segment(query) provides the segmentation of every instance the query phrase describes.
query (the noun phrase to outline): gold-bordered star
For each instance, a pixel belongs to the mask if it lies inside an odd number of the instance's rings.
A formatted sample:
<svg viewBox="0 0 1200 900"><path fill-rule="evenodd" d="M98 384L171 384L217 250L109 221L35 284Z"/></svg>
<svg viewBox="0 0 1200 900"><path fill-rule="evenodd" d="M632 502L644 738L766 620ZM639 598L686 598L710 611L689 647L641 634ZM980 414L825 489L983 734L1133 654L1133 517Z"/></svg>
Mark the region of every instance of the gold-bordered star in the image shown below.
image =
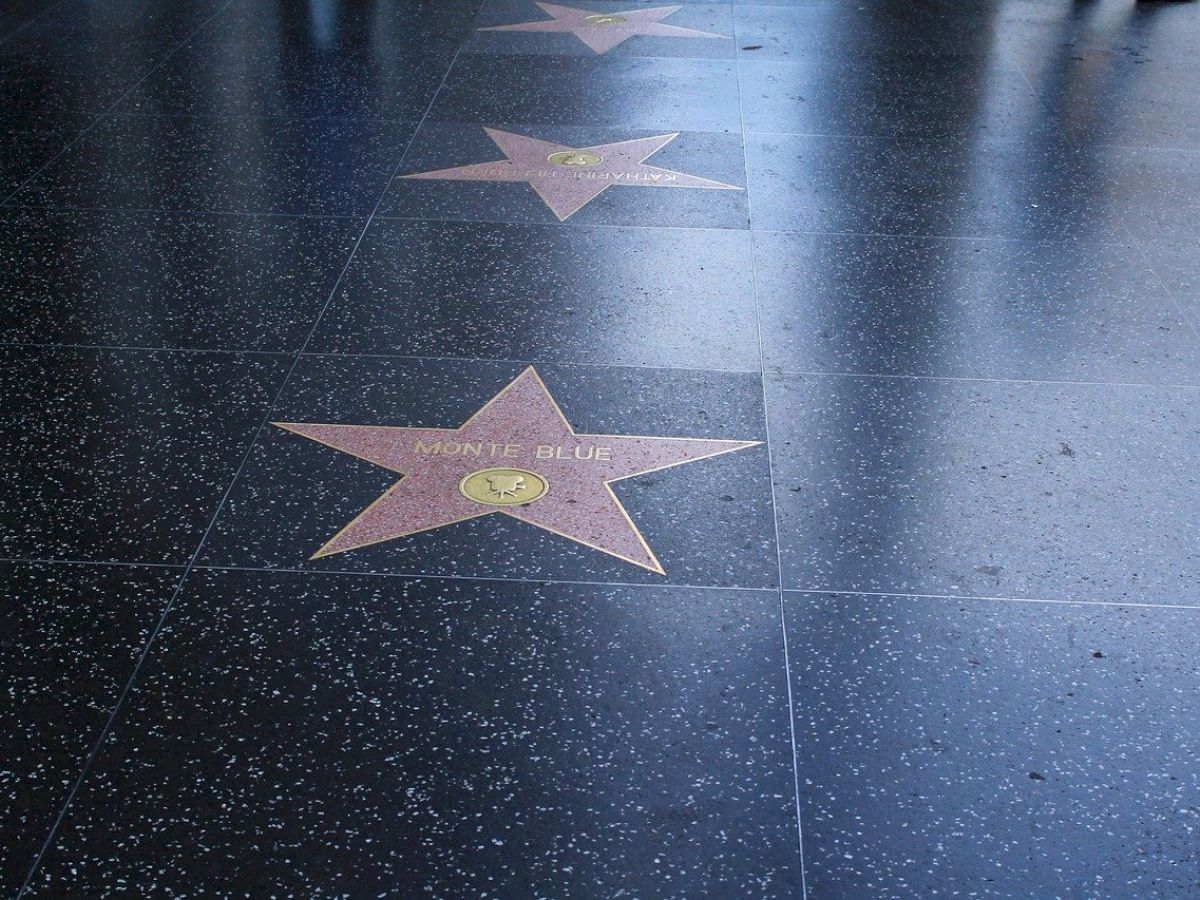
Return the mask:
<svg viewBox="0 0 1200 900"><path fill-rule="evenodd" d="M652 188L692 188L726 190L742 190L736 186L646 164L645 160L679 136L675 133L584 147L574 147L485 127L484 131L505 155L505 159L405 175L409 179L510 182L527 182L560 220L564 221L609 188L616 186Z"/></svg>
<svg viewBox="0 0 1200 900"><path fill-rule="evenodd" d="M598 54L605 53L632 37L640 35L658 37L714 39L726 36L662 23L663 19L683 8L677 5L647 9L624 10L604 13L538 1L537 6L552 18L521 23L480 28L479 31L517 32L571 33Z"/></svg>
<svg viewBox="0 0 1200 900"><path fill-rule="evenodd" d="M273 423L279 427L401 474L398 481L315 552L314 559L396 539L491 514L506 515L659 574L666 573L610 486L616 481L756 446L760 441L618 435L576 434L535 369L530 366L456 430L348 424Z"/></svg>

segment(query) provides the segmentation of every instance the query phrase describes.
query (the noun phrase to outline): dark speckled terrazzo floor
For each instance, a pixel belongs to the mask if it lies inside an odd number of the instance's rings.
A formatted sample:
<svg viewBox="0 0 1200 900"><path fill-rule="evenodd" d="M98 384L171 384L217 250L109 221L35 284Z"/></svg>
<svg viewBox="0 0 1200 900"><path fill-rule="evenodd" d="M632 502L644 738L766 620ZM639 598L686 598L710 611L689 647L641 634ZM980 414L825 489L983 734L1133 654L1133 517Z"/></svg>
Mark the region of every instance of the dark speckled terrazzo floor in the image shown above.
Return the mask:
<svg viewBox="0 0 1200 900"><path fill-rule="evenodd" d="M648 0L16 0L0 5L0 897L1200 898L1200 0L686 0L661 23L702 33L636 33ZM321 556L401 474L412 477L403 513L464 502L450 492L334 446L270 424L457 429L530 366L564 420L582 436L739 442L738 450L613 482L611 522L568 507L564 532L514 515L475 517ZM607 148L674 134L638 165L521 171L537 184L493 179L530 147ZM600 54L554 16L628 17L622 41ZM615 550L634 522L655 566Z"/></svg>

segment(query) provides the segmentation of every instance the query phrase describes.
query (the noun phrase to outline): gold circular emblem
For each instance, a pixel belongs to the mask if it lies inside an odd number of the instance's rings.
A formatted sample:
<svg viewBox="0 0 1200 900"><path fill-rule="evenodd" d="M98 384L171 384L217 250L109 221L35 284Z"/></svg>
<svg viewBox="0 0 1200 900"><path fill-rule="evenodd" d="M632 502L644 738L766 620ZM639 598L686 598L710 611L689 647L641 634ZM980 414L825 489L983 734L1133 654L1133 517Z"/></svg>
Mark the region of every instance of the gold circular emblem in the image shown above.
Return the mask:
<svg viewBox="0 0 1200 900"><path fill-rule="evenodd" d="M554 165L570 167L592 166L602 162L602 157L592 152L570 150L555 152L548 157L548 161Z"/></svg>
<svg viewBox="0 0 1200 900"><path fill-rule="evenodd" d="M547 493L549 486L545 478L531 471L512 468L491 468L474 472L464 477L459 484L460 491L466 498L485 505L508 506L524 504L539 499Z"/></svg>
<svg viewBox="0 0 1200 900"><path fill-rule="evenodd" d="M625 18L619 15L611 14L596 14L585 17L584 22L590 25L597 26L608 26L620 24L627 22Z"/></svg>

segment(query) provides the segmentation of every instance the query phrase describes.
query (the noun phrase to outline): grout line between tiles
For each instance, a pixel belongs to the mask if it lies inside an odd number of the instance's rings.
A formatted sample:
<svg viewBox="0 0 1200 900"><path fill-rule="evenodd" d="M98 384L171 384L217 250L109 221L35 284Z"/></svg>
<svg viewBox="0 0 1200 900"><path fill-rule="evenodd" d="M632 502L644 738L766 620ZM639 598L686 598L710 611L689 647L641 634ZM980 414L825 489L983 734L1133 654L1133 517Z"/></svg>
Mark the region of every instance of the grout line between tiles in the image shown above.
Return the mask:
<svg viewBox="0 0 1200 900"><path fill-rule="evenodd" d="M780 368L771 370L767 375L773 377L857 378L887 380L915 380L939 382L955 382L1001 384L1022 384L1054 386L1109 387L1134 387L1164 389L1191 389L1200 388L1200 377L1196 383L1182 382L1111 382L1059 380L985 378L979 377L933 375L918 375L894 373L844 372L814 370L796 370Z"/></svg>
<svg viewBox="0 0 1200 900"><path fill-rule="evenodd" d="M455 581L521 584L535 586L553 585L560 586L579 586L622 589L631 588L648 588L658 590L697 590L721 592L764 593L776 594L780 591L776 585L761 586L696 584L680 582L653 582L597 580L546 577L542 578L388 571L374 571L335 569L305 569L290 567L265 567L213 563L197 563L192 570L209 571L229 571L266 574L279 573L312 576L383 578L418 581Z"/></svg>
<svg viewBox="0 0 1200 900"><path fill-rule="evenodd" d="M25 896L80 789L96 760L131 692L141 670L204 547L213 528L248 459L253 452L263 431L269 424L273 410L326 310L331 303L375 215L382 204L420 126L413 132L384 184L371 214L366 220L324 305L313 322L305 341L293 359L266 411L262 420L247 444L243 455L162 612L139 653L132 670L56 816L17 894L17 900ZM227 1L170 53L175 52L231 4L233 0ZM453 66L452 60L434 94L434 100L443 87ZM433 104L432 98L426 116Z"/></svg>
<svg viewBox="0 0 1200 900"><path fill-rule="evenodd" d="M110 119L115 109L139 86L159 69L211 22L225 11L236 0L226 0L215 11L180 40L152 66L132 83L114 102L102 111L55 154L22 181L0 201L0 207L6 206L8 202L55 162L61 158L102 122Z"/></svg>
<svg viewBox="0 0 1200 900"><path fill-rule="evenodd" d="M1179 299L1163 278L1158 268L1150 259L1143 245L1143 241L1136 236L1126 221L1122 219L1121 228L1127 236L1127 241L1121 243L1130 245L1135 249L1140 257L1162 287L1164 292L1182 319L1188 326L1196 337L1200 340L1200 325L1193 314ZM1022 76L1033 91L1042 105L1043 111L1049 114L1051 110L1049 104L1041 98L1029 77L1024 66L1019 66ZM1068 145L1075 150L1080 149L1078 141L1068 129L1063 135ZM1142 147L1132 149L1155 149Z"/></svg>
<svg viewBox="0 0 1200 900"><path fill-rule="evenodd" d="M268 350L229 348L24 342L0 340L0 349L27 349L51 352L81 350L107 352L249 355L273 357L342 360L367 359L414 361L553 366L707 373L727 375L761 375L764 379L798 377L891 380L910 380L991 384L1018 384L1079 387L1119 387L1192 390L1200 388L1200 373L1196 382L1141 382L1002 378L894 373L851 372L819 369L761 368L717 368L696 366L587 361L572 359L539 358L477 357L392 353L364 353L348 351Z"/></svg>
<svg viewBox="0 0 1200 900"><path fill-rule="evenodd" d="M82 349L162 352L252 354L291 357L291 363L267 408L265 419L254 433L242 458L188 562L181 564L112 562L76 560L56 560L0 558L0 562L54 565L152 567L182 571L156 624L145 642L132 670L99 736L84 761L83 766L18 893L18 897L23 896L32 884L44 857L60 829L78 792L88 775L126 702L159 634L193 572L245 572L284 573L311 576L335 575L339 576L399 578L409 580L430 580L557 585L586 585L602 587L670 589L694 589L764 593L778 593L789 723L792 752L800 868L802 896L807 897L807 888L804 855L803 828L801 821L801 791L791 667L785 616L786 594L857 595L868 597L899 597L916 599L989 601L1040 604L1055 604L1130 608L1200 610L1200 606L1106 601L931 594L801 589L735 587L731 586L563 580L557 579L522 579L475 576L410 574L399 572L371 572L340 570L247 567L209 564L201 564L199 560L212 531L262 434L301 360L308 358L379 358L384 359L473 361L472 357L433 356L398 354L367 354L320 352L308 349L326 314L336 299L339 290L374 220L436 223L443 222L462 222L466 224L497 224L527 227L551 227L549 223L527 223L519 222L479 223L471 220L437 219L412 219L377 215L417 133L414 129L377 203L365 222L328 297L316 316L303 343L297 351L280 351L137 347L77 344L28 344L17 342L0 342L1 346L58 349ZM771 462L769 416L766 398L768 378L773 375L917 380L1011 384L1146 387L1155 388L1195 388L1200 384L1171 384L1136 382L1052 381L1029 379L1004 379L951 376L780 370L768 373L764 360L762 312L755 271L754 236L757 230L750 228L752 261L751 277L754 294L756 328L759 356L758 369L740 369L734 370L662 365L646 366L624 364L586 363L556 360L542 360L545 365L585 365L603 367L712 372L735 374L758 374L762 388L764 424L767 434L769 467L771 471L771 496L776 545L777 570L782 586L782 550L780 540L780 523L776 507L774 468ZM363 220L363 216L301 215L266 213L245 213L214 211L160 210L128 210L97 208L34 207L7 203L29 183L106 118L142 80L148 77L184 44L169 53L144 75L110 107L71 140L53 157L18 186L5 200L5 210L35 209L66 213L81 211L202 214L240 216L282 216L295 218ZM1024 238L874 234L862 234L869 237L926 240L1009 241L1073 244L1081 241L1036 241ZM462 51L461 45L454 55L422 121L423 125ZM841 236L858 236L851 232L800 231L783 233ZM1150 266L1176 306L1181 305L1154 266ZM577 227L592 228L645 228L651 226L599 225L583 225ZM1180 308L1184 321L1200 336L1196 323ZM501 359L477 360L486 363L515 363L524 361ZM1141 245L1131 234L1131 240L1143 258L1150 264ZM739 112L743 109L739 63L738 74ZM679 230L728 231L746 231L746 229L724 229L704 228ZM202 25L201 29L227 8L227 2ZM749 167L745 171L747 182L747 204L752 201L749 191ZM1115 242L1092 242L1098 245L1122 246ZM743 121L743 161L745 166L745 130ZM194 40L194 31L184 39L184 43Z"/></svg>
<svg viewBox="0 0 1200 900"><path fill-rule="evenodd" d="M1069 237L1047 238L985 234L974 235L904 232L873 232L840 230L760 228L740 226L721 227L676 225L662 226L630 224L584 223L571 223L571 228L592 228L728 232L745 232L769 234L787 234L836 237L860 237L913 240L1079 245L1093 247L1128 246L1118 240ZM553 226L553 222L534 222L510 219L466 218L426 216L422 217L387 214L376 217L382 222L423 222L433 224L502 225L527 226Z"/></svg>
<svg viewBox="0 0 1200 900"><path fill-rule="evenodd" d="M13 348L54 351L81 350L116 352L168 353L277 356L290 358L296 351L280 350L276 351L238 348L215 348L168 346L123 345L31 342L0 340L0 349L9 349Z"/></svg>
<svg viewBox="0 0 1200 900"><path fill-rule="evenodd" d="M754 236L751 231L750 242L750 261L751 289L754 303L756 331L759 355L759 375L767 453L771 512L776 552L776 572L780 587L778 597L779 626L782 644L790 747L793 771L794 811L796 819L796 839L800 876L802 900L807 900L807 880L804 849L800 768L796 732L796 711L793 687L783 589L783 570L779 518L775 489L775 476L771 450L770 421L767 401L765 355L762 331L762 315L757 280L757 255L755 251ZM737 80L739 112L741 118L743 167L747 186L747 217L752 223L753 214L745 136L744 97L739 65L734 69Z"/></svg>
<svg viewBox="0 0 1200 900"><path fill-rule="evenodd" d="M663 231L706 231L718 233L736 232L840 238L866 237L893 240L982 242L1069 245L1085 245L1091 247L1131 247L1131 242L1084 238L1042 238L996 235L964 235L896 232L872 232L841 230L758 228L736 226L724 227L677 225L665 226L600 223L571 223L570 228ZM21 211L63 215L78 213L93 213L212 216L240 218L273 218L327 220L363 220L364 214L330 213L302 213L161 207L127 207L67 206L5 202L0 208L0 214ZM494 225L527 228L555 228L559 223L548 221L539 222L509 219L476 219L382 214L375 217L378 222L396 222L434 225Z"/></svg>
<svg viewBox="0 0 1200 900"><path fill-rule="evenodd" d="M768 586L761 587L680 583L635 582L546 578L521 578L451 574L436 574L328 569L304 569L284 567L259 567L209 563L196 565L194 569L268 573L283 573L312 576L319 575L396 578L407 580L426 580L508 582L536 585L571 585L596 587L674 589L756 593L801 594L825 594L942 599L967 601L1056 604L1134 608L1192 609L1200 611L1200 599L1194 604L1170 604L1133 601L1111 601L1087 599L910 593L902 591L875 591L799 588Z"/></svg>
<svg viewBox="0 0 1200 900"><path fill-rule="evenodd" d="M401 116L340 115L268 115L244 113L210 112L144 112L114 110L115 104L100 112L101 116L150 119L225 119L270 121L275 120L371 122L393 124L415 122L414 118ZM625 130L654 132L660 130L644 124L629 125L609 124L597 124L586 121L505 121L498 123L507 126L534 129L587 129L613 131ZM736 134L731 128L711 127L693 127L678 129L683 132L709 135L714 134ZM469 122L459 119L429 119L431 123L439 125L479 125L479 122ZM117 103L125 99L127 91Z"/></svg>
<svg viewBox="0 0 1200 900"><path fill-rule="evenodd" d="M40 20L47 17L53 12L65 4L66 0L59 0L36 13L17 27L0 38L0 46L32 26L38 24Z"/></svg>
<svg viewBox="0 0 1200 900"><path fill-rule="evenodd" d="M92 206L64 206L49 204L7 203L0 208L0 213L33 212L58 215L85 213L174 216L218 216L234 218L266 218L359 221L365 220L365 214L321 213L297 213L262 211L249 211L160 207L114 207Z"/></svg>
<svg viewBox="0 0 1200 900"><path fill-rule="evenodd" d="M1128 609L1200 610L1200 597L1195 604L1150 602L1131 600L1108 600L988 595L921 593L900 590L888 591L871 591L855 589L698 584L551 578L521 578L498 576L342 569L304 569L292 567L253 566L215 563L194 563L190 571L228 572L297 575L315 577L383 578L410 581L428 581L508 583L536 586L574 586L622 589L695 590L718 592L891 597L991 603L1009 603L1109 607ZM167 563L147 561L88 560L9 556L0 558L0 564L15 565L184 570L189 568L187 563Z"/></svg>
<svg viewBox="0 0 1200 900"><path fill-rule="evenodd" d="M17 891L16 900L25 896L70 807L111 729L154 640L187 577L187 573L200 548L198 544L187 566L182 571L160 616L138 655L133 668L96 739L84 759L77 776L73 782L30 866L29 870ZM117 100L114 106L209 23L228 8L234 0L226 0L213 13L183 38ZM22 183L10 197L81 139L100 119L98 118L65 147Z"/></svg>
<svg viewBox="0 0 1200 900"><path fill-rule="evenodd" d="M553 227L556 223L551 221L535 222L515 220L489 219L473 219L446 217L418 217L391 215L382 215L378 217L380 222L423 222L433 224L499 225L532 226L542 226ZM649 225L572 222L565 226L570 228L623 229L697 231L728 232L747 232L750 228L741 226L722 227L674 225L665 227Z"/></svg>
<svg viewBox="0 0 1200 900"><path fill-rule="evenodd" d="M1196 338L1200 341L1200 324L1192 313L1180 300L1164 279L1157 266L1150 258L1141 242L1133 233L1126 223L1122 223L1140 257L1162 287L1164 292L1176 309L1183 320L1189 327Z"/></svg>
<svg viewBox="0 0 1200 900"><path fill-rule="evenodd" d="M100 567L184 569L187 563L168 563L148 561L90 560L68 559L62 559L10 556L12 557L0 557L0 563L9 564L32 565L59 565L83 567L89 566Z"/></svg>
<svg viewBox="0 0 1200 900"><path fill-rule="evenodd" d="M741 375L760 374L757 368L716 368L697 366L613 362L609 363L571 359L538 358L534 357L519 359L500 357L471 357L436 355L346 352L328 351L305 351L302 355L309 358L407 360L412 361L483 363L519 365L531 365L649 370L708 373L730 375Z"/></svg>
<svg viewBox="0 0 1200 900"><path fill-rule="evenodd" d="M314 115L223 112L164 111L150 112L135 110L119 110L113 113L114 117L149 119L174 119L259 120L266 121L279 120L302 121L375 122L393 125L413 122L413 118L402 116L374 115Z"/></svg>
<svg viewBox="0 0 1200 900"><path fill-rule="evenodd" d="M812 138L855 141L884 141L898 143L953 145L969 147L979 144L986 146L1000 145L1035 148L1042 145L1045 141L1035 141L1027 137L1005 137L968 132L939 134L925 134L913 132L884 134L867 132L855 133L808 131L766 131L754 129L746 132L746 136ZM1050 135L1050 139L1061 141L1064 148L1070 147L1065 135Z"/></svg>
<svg viewBox="0 0 1200 900"><path fill-rule="evenodd" d="M1080 606L1113 607L1131 610L1142 609L1157 609L1190 610L1200 613L1200 600L1195 605L1158 603L1131 601L1106 601L1100 600L1001 596L915 593L900 591L869 591L857 590L784 588L783 594L797 594L878 597L895 597L917 599L950 600L964 602L990 602Z"/></svg>
<svg viewBox="0 0 1200 900"><path fill-rule="evenodd" d="M104 352L208 354L245 355L291 358L298 355L302 358L343 359L373 359L405 361L454 362L489 364L560 366L569 367L709 373L723 375L759 375L756 368L722 369L693 366L588 361L541 358L516 359L493 357L469 357L398 354L281 350L274 351L231 348L211 348L132 346L93 344L70 344L38 343L0 340L0 349L24 349L50 352L82 350Z"/></svg>

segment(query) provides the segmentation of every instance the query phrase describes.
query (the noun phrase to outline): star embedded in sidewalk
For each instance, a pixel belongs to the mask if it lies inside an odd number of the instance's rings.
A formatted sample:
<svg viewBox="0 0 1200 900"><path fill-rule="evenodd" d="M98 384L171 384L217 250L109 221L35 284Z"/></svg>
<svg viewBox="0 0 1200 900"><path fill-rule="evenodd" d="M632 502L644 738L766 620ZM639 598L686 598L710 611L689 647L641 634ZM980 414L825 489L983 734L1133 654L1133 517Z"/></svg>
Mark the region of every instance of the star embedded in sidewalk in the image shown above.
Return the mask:
<svg viewBox="0 0 1200 900"><path fill-rule="evenodd" d="M456 430L345 424L273 423L277 426L398 473L402 478L313 554L315 559L491 514L510 516L659 574L666 574L611 488L611 482L755 446L757 441L576 434L534 369L530 366Z"/></svg>
<svg viewBox="0 0 1200 900"><path fill-rule="evenodd" d="M547 3L539 2L535 4L553 18L529 22L481 28L482 31L542 32L571 33L598 54L604 53L636 35L684 38L722 38L726 36L661 23L662 19L680 10L682 6L672 6L607 13L597 13L587 10Z"/></svg>
<svg viewBox="0 0 1200 900"><path fill-rule="evenodd" d="M485 131L505 155L507 159L401 176L410 179L516 182L527 182L562 222L612 186L694 188L726 190L742 190L736 186L643 164L645 160L677 137L678 133L577 148L485 127Z"/></svg>

